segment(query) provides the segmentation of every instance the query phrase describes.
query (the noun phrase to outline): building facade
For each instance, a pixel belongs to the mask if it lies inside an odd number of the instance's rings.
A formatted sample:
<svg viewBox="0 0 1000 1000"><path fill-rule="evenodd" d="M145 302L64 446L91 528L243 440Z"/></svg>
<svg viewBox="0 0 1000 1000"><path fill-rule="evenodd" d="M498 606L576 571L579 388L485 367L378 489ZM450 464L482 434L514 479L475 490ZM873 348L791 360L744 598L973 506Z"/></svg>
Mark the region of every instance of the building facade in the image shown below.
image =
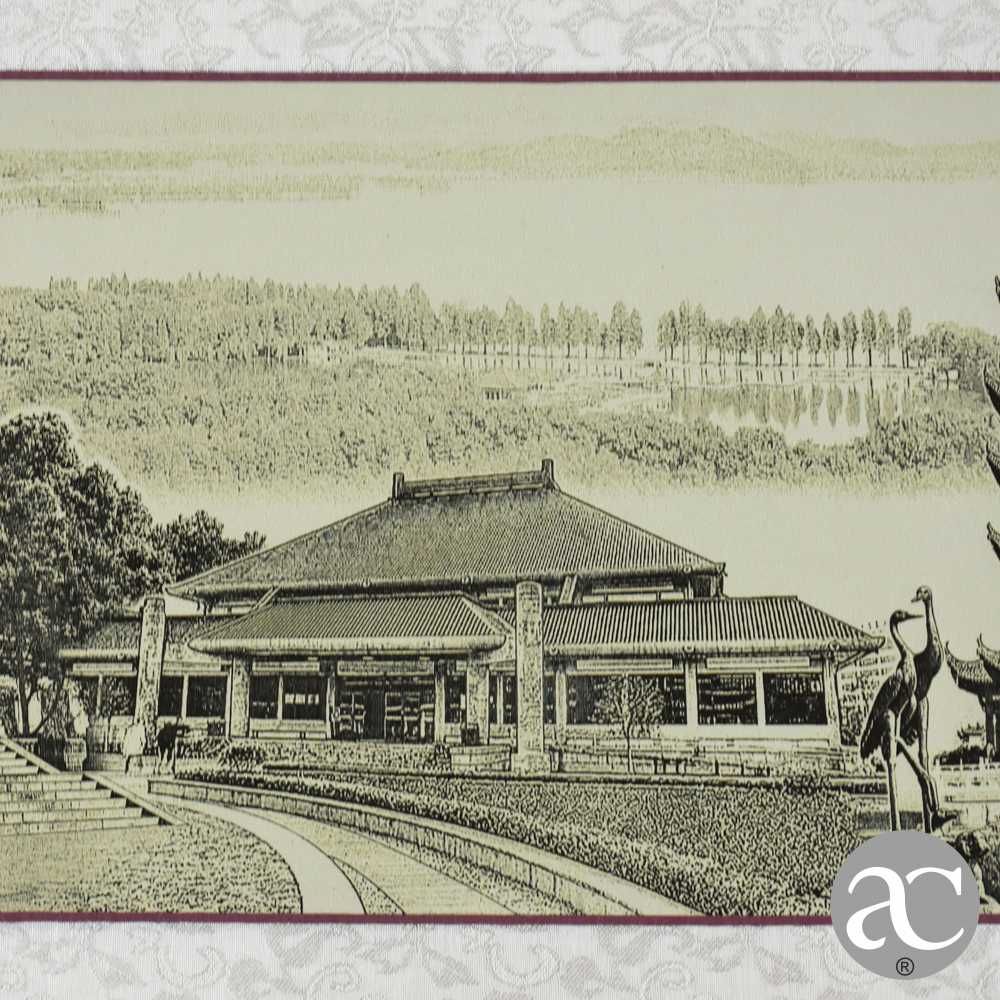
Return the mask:
<svg viewBox="0 0 1000 1000"><path fill-rule="evenodd" d="M326 527L174 585L169 593L198 603L198 615L167 617L163 597L150 597L137 617L110 623L77 648L62 651L77 679L132 692L119 719L157 723L177 719L235 737L312 738L345 742L443 743L477 749L482 761L520 774L549 771L553 744L583 755L614 751L619 735L601 712L602 694L615 676L642 677L659 690L662 713L640 740L646 753L674 758L741 750L837 753L842 749L837 677L842 667L878 649L882 641L792 596L732 597L724 593L725 567L559 490L550 460L534 472L409 482L397 473L389 500Z"/></svg>

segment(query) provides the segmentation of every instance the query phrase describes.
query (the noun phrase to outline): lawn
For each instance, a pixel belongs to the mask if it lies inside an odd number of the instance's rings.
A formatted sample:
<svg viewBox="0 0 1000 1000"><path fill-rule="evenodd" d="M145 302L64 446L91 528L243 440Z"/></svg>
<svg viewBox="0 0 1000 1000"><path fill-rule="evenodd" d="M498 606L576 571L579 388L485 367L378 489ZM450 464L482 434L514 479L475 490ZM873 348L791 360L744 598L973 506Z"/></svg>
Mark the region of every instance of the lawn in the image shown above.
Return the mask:
<svg viewBox="0 0 1000 1000"><path fill-rule="evenodd" d="M173 811L183 821L171 826L3 838L0 842L3 862L0 872L0 910L7 912L183 912L300 913L300 899L295 880L277 852L243 830L213 818L178 808Z"/></svg>

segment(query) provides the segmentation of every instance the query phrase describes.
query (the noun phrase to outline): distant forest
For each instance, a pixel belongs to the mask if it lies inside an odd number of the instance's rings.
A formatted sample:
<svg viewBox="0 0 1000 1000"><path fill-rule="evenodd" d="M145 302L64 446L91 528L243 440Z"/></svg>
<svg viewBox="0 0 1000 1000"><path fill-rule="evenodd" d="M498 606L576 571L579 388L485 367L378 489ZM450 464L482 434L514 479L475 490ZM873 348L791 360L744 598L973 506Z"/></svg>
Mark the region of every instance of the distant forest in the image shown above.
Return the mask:
<svg viewBox="0 0 1000 1000"><path fill-rule="evenodd" d="M502 312L446 304L434 309L418 285L406 290L329 288L218 278L131 282L123 276L88 282L53 281L46 289L0 288L0 415L28 408L57 408L72 417L89 452L111 459L131 481L168 489L233 490L381 480L391 468L415 474L514 467L550 454L573 478L609 481L627 475L669 475L674 482L692 484L764 481L929 486L982 477L988 410L973 393L924 389L923 373L909 372L906 399L881 398L868 376L869 313L876 325L873 352L898 364L959 372L959 386L978 390L982 359L995 355L996 340L982 332L942 323L913 335L905 309L889 324L887 313L861 310L856 343L851 322L821 323L830 362L862 360L844 386L822 392L797 379L798 388L760 386L685 389L648 365L643 380L575 379L524 376L542 390L491 402L477 371L433 363L435 353L491 355L491 364L543 368L539 358L634 358L643 344L638 312L619 302L606 319L576 306L556 305L534 314L511 300ZM725 324L709 322L702 307L684 304L663 314L660 349L691 365L794 364L797 351L815 356L815 325L780 310ZM782 431L807 412L815 424L824 398L832 425L844 414L862 433L839 443L789 442ZM717 406L753 411L759 425L726 432L713 420ZM807 335L798 349L799 326Z"/></svg>
<svg viewBox="0 0 1000 1000"><path fill-rule="evenodd" d="M644 334L640 313L619 300L606 317L578 305L543 305L537 315L511 298L502 310L443 302L436 310L419 283L407 289L306 285L191 275L175 282L128 279L125 275L92 280L82 287L72 280L51 280L47 289L0 288L0 365L17 366L42 362L83 362L105 359L168 363L208 361L285 363L305 358L310 352L351 347L377 347L429 354L488 355L531 362L537 358L633 359L643 348ZM997 340L980 330L935 322L923 334L914 334L910 309L904 306L893 316L869 306L835 319L828 311L820 322L777 307L770 313L758 307L748 318L711 319L702 305L684 302L663 312L657 323L656 346L664 361L711 365L817 365L856 367L859 350L868 368L877 357L882 364L956 372L967 387L976 387L983 360L996 355Z"/></svg>

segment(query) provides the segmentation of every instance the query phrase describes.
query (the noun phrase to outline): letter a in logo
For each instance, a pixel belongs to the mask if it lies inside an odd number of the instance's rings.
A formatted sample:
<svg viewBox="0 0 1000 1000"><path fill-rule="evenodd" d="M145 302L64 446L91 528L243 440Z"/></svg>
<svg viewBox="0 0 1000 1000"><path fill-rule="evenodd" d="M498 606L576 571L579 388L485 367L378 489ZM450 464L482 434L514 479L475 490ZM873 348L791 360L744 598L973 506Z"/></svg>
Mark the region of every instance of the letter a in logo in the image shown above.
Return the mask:
<svg viewBox="0 0 1000 1000"><path fill-rule="evenodd" d="M876 837L853 852L846 860L835 880L831 896L831 913L835 930L846 950L864 967L890 978L921 978L948 966L967 946L978 921L979 895L977 883L967 864L952 847L938 838L915 832L893 832Z"/></svg>

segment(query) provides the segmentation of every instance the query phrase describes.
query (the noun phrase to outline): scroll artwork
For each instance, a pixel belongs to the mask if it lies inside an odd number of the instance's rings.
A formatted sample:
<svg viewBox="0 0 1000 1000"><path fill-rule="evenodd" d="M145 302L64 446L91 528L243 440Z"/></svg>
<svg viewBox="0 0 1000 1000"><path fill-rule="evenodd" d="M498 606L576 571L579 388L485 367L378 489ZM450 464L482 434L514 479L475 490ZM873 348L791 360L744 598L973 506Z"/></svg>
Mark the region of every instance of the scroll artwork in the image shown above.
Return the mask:
<svg viewBox="0 0 1000 1000"><path fill-rule="evenodd" d="M827 915L833 876L852 849L886 829L922 829L956 846L977 873L984 912L1000 900L1000 404L998 262L990 259L1000 181L995 84L770 82L522 84L5 81L0 84L0 908L3 915L61 913L724 917Z"/></svg>

